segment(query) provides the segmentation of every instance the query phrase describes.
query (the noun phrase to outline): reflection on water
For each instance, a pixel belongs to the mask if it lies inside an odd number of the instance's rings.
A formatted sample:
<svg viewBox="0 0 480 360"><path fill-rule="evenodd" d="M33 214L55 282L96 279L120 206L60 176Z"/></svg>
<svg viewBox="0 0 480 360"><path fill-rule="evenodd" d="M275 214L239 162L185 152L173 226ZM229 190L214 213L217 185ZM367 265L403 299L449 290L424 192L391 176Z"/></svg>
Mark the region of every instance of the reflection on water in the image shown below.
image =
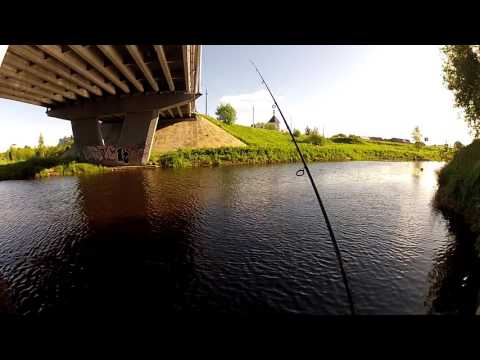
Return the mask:
<svg viewBox="0 0 480 360"><path fill-rule="evenodd" d="M307 178L295 177L297 166L293 164L258 167L241 167L168 170L143 170L76 178L70 177L28 181L0 182L0 277L5 283L3 292L19 314L95 314L118 313L134 316L157 314L227 313L242 314L346 314L348 310L340 275L325 225ZM407 314L471 312L474 303L473 296L461 295L475 290L474 275L468 275L469 286L460 286L461 279L473 269L471 253L458 245L445 218L433 210L430 203L436 187L435 171L441 163L405 163L353 162L312 164L312 171L323 197L344 256L357 310L361 314Z"/></svg>
<svg viewBox="0 0 480 360"><path fill-rule="evenodd" d="M461 219L450 214L443 214L449 219L448 226L450 235L442 250L437 252L433 260L433 267L429 274L429 281L431 285L426 303L429 308L429 313L434 314L474 314L478 305L477 302L480 281L479 276L479 261L474 248L474 235L468 230L468 226Z"/></svg>

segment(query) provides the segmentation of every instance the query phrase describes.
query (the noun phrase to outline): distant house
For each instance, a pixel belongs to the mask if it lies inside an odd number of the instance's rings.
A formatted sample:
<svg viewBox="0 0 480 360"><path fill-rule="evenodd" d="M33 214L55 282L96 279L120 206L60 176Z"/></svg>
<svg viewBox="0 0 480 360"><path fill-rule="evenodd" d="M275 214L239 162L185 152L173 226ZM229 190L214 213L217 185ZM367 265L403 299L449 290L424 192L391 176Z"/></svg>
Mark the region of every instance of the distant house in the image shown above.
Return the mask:
<svg viewBox="0 0 480 360"><path fill-rule="evenodd" d="M380 137L369 137L370 140L377 141L384 141L384 139Z"/></svg>
<svg viewBox="0 0 480 360"><path fill-rule="evenodd" d="M276 118L275 113L275 111L273 111L273 115L271 119L269 120L267 124L274 124L274 125L277 131L278 130L280 129L280 121Z"/></svg>

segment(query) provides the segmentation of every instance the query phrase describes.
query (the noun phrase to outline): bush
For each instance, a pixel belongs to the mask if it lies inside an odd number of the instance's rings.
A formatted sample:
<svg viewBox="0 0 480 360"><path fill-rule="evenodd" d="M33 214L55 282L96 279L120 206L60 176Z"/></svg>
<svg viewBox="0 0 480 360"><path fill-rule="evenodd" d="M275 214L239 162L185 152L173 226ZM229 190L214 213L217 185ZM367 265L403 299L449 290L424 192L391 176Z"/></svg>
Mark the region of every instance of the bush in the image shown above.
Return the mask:
<svg viewBox="0 0 480 360"><path fill-rule="evenodd" d="M271 123L266 123L268 124L265 124L263 128L269 130L277 130L277 128L275 124Z"/></svg>
<svg viewBox="0 0 480 360"><path fill-rule="evenodd" d="M299 129L294 129L293 133L294 137L298 137L301 136L301 133Z"/></svg>
<svg viewBox="0 0 480 360"><path fill-rule="evenodd" d="M252 127L257 128L264 128L265 124L266 123L260 122L258 122L254 124L253 123Z"/></svg>
<svg viewBox="0 0 480 360"><path fill-rule="evenodd" d="M322 136L318 134L313 133L311 134L305 138L303 142L316 145L322 145L326 144L326 139Z"/></svg>
<svg viewBox="0 0 480 360"><path fill-rule="evenodd" d="M336 136L331 138L331 141L335 143L354 144L364 144L365 142L359 136L353 135L348 136L350 137L344 137Z"/></svg>

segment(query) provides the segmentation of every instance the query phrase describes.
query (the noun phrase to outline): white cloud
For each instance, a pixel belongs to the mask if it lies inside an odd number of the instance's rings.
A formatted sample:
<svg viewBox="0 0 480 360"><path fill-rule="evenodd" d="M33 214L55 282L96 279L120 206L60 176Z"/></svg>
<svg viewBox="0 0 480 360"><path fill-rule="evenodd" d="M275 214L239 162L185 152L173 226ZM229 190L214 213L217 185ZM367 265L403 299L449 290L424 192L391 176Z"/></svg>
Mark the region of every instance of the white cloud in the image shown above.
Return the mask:
<svg viewBox="0 0 480 360"><path fill-rule="evenodd" d="M273 101L266 89L260 89L253 92L244 94L222 96L219 101L221 103L229 103L237 110L237 123L243 125L251 125L253 118L253 105L255 108L255 122L266 122L271 118L273 109L272 110ZM285 101L285 96L278 96L276 101L281 102Z"/></svg>
<svg viewBox="0 0 480 360"><path fill-rule="evenodd" d="M322 91L304 94L297 102L285 96L277 98L289 123L293 123L294 127L304 130L306 126L317 127L321 131L325 126L325 135L330 136L338 133L355 134L365 136L372 136L409 138L414 127L418 124L424 135L429 137L429 143L441 144L447 141L451 144L457 140L467 143L473 140L459 110L454 108L453 94L443 85L440 49L436 46L377 46L370 53L355 64L353 70L329 85L328 92ZM252 120L252 105L255 105L255 121L267 121L272 115L272 100L266 90L258 90L251 93L236 95L223 96L219 101L231 103L236 109L239 124L250 125Z"/></svg>

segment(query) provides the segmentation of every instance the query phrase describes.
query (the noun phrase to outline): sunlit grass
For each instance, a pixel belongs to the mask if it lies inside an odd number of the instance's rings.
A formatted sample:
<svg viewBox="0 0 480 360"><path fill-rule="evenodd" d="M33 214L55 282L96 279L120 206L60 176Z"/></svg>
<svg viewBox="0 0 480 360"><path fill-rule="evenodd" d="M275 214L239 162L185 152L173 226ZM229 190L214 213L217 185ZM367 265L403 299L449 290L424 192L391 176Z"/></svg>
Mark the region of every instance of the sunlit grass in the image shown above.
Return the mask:
<svg viewBox="0 0 480 360"><path fill-rule="evenodd" d="M109 171L109 168L98 165L77 162L75 158L71 157L65 157L66 151L68 151L73 144L68 145L48 146L37 147L11 148L5 152L0 154L0 180L17 180L59 175L67 176L68 175L75 175L94 174Z"/></svg>
<svg viewBox="0 0 480 360"><path fill-rule="evenodd" d="M211 117L203 116L208 120L217 125L246 144L248 146L243 148L230 147L211 149L184 149L162 154L152 154L151 163L167 167L215 166L233 164L253 164L291 162L298 162L300 158L288 133L272 130L254 128L240 125L227 125ZM307 161L335 161L368 160L405 161L421 160L425 161L430 160L440 161L445 159L445 155L441 147L426 146L419 148L412 144L401 144L390 142L382 142L362 141L357 144L335 143L327 138L320 146L306 143L307 137L303 135L297 139Z"/></svg>
<svg viewBox="0 0 480 360"><path fill-rule="evenodd" d="M446 166L442 168L438 175L439 188L435 199L438 206L444 208L451 210L464 216L467 221L472 225L472 230L480 233L480 138L459 151L454 157Z"/></svg>

